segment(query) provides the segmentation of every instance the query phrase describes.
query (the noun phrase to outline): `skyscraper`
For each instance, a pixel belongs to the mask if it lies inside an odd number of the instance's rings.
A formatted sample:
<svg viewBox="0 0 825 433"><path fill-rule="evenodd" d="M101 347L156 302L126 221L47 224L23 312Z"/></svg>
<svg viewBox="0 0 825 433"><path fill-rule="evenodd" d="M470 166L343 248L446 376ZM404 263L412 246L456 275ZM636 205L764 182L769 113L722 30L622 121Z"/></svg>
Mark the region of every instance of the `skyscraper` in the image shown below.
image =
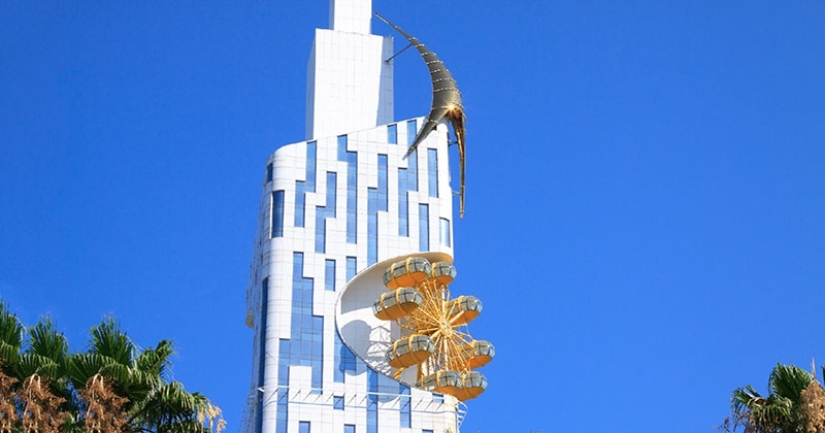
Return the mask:
<svg viewBox="0 0 825 433"><path fill-rule="evenodd" d="M393 377L383 354L401 334L397 327L377 322L371 311L376 294L386 291L380 280L388 264L413 256L446 263L452 262L453 193L450 184L447 125L441 122L408 158L404 156L425 118L393 121L393 87L392 38L371 34L372 0L330 0L330 29L317 29L308 67L306 140L280 147L267 159L249 285L247 289L247 325L254 330L253 367L245 431L273 433L341 432L349 433L458 431L464 405L456 397L415 388L415 373Z"/></svg>

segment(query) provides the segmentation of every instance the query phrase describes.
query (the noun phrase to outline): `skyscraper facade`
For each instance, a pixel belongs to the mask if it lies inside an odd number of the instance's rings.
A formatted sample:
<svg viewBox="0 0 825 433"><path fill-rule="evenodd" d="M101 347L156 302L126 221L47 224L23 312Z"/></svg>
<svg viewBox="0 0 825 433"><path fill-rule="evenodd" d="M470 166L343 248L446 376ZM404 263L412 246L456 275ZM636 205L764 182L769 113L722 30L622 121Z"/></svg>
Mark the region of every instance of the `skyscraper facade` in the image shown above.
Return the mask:
<svg viewBox="0 0 825 433"><path fill-rule="evenodd" d="M392 38L371 34L372 0L330 0L330 29L317 29L308 67L306 140L279 147L266 162L247 297L247 325L254 330L252 377L244 430L251 432L282 433L336 432L348 433L431 432L458 431L463 405L453 396L428 392L390 376L380 362L370 362L369 343L398 336L398 329L376 325L360 312L369 311L374 300L372 291L351 290L344 296L352 282L402 258L416 255L451 263L453 255L453 203L448 160L448 129L441 123L407 158L403 157L425 118L393 121L393 101Z"/></svg>

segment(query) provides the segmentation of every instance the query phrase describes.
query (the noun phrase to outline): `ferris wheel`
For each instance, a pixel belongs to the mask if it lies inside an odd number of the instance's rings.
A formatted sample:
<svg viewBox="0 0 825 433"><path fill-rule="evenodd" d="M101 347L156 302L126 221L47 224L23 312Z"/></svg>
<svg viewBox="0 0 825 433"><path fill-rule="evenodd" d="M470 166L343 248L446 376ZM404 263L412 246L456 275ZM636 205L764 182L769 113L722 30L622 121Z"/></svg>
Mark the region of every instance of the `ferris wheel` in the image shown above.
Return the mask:
<svg viewBox="0 0 825 433"><path fill-rule="evenodd" d="M456 269L451 263L443 262L431 263L423 257L411 257L393 264L384 272L383 281L389 291L382 294L373 304L373 313L379 320L394 321L401 330L401 337L393 342L386 354L387 363L396 370L394 376L397 380L406 369L417 367L416 380L418 386L429 391L452 395L462 401L478 397L487 388L487 381L484 375L474 370L487 364L494 356L495 350L492 344L486 341L473 339L467 329L467 324L477 317L483 308L481 303L475 296L462 296L451 298L448 285L456 278Z"/></svg>

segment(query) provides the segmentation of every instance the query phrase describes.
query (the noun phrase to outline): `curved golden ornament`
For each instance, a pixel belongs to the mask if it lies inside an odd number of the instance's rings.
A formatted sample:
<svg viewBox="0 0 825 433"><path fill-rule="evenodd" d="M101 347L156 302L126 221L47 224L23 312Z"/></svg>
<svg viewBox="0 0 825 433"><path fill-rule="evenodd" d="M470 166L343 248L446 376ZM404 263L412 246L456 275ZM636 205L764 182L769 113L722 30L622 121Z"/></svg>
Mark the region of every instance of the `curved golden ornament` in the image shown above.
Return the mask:
<svg viewBox="0 0 825 433"><path fill-rule="evenodd" d="M461 94L453 77L442 61L420 41L376 12L375 15L402 35L419 51L430 72L433 91L433 97L430 111L424 124L406 153L405 158L409 156L418 146L436 127L441 120L445 118L449 120L455 132L459 153L460 175L460 187L459 191L460 203L460 214L462 218L464 213L465 181L465 123L466 119Z"/></svg>

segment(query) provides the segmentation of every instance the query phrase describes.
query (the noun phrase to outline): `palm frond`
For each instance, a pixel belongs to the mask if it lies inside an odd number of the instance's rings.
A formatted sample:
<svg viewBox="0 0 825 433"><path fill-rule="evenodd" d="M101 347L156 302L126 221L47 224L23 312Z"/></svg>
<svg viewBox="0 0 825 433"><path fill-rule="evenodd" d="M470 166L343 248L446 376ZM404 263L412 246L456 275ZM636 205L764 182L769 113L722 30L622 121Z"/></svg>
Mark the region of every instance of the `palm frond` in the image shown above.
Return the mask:
<svg viewBox="0 0 825 433"><path fill-rule="evenodd" d="M36 354L49 359L58 366L58 371L50 377L54 378L65 375L69 353L69 347L68 342L64 334L58 331L55 324L49 317L45 317L36 324L28 329L29 339L29 343L26 352Z"/></svg>
<svg viewBox="0 0 825 433"><path fill-rule="evenodd" d="M32 353L24 353L19 358L17 365L18 378L24 379L34 375L45 377L53 380L59 377L60 366L56 363L47 357Z"/></svg>
<svg viewBox="0 0 825 433"><path fill-rule="evenodd" d="M773 393L787 398L796 403L799 403L801 392L811 383L812 377L810 373L793 365L788 365L778 364L772 371L769 378L770 388Z"/></svg>
<svg viewBox="0 0 825 433"><path fill-rule="evenodd" d="M90 351L111 358L121 365L130 366L135 352L135 346L125 333L121 331L119 326L115 320L111 317L102 319L101 323L93 327L91 331L92 339L90 343Z"/></svg>
<svg viewBox="0 0 825 433"><path fill-rule="evenodd" d="M0 342L3 342L19 349L22 345L23 339L23 333L24 327L16 316L10 312L7 305L4 301L0 300Z"/></svg>
<svg viewBox="0 0 825 433"><path fill-rule="evenodd" d="M170 379L171 362L170 358L174 351L172 347L172 342L168 340L161 340L154 349L145 349L138 357L136 361L136 366L138 370L153 374L163 379Z"/></svg>

